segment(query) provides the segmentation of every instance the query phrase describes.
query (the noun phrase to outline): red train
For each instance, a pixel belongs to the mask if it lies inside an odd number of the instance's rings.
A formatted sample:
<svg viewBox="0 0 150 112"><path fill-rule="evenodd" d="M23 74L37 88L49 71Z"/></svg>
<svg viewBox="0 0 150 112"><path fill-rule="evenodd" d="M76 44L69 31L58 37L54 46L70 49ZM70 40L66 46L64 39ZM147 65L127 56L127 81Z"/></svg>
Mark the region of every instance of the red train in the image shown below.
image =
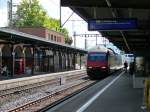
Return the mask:
<svg viewBox="0 0 150 112"><path fill-rule="evenodd" d="M99 49L90 51L88 52L87 63L87 75L91 77L92 78L97 78L104 77L113 72L122 68L123 68L123 59L121 55L117 55L112 51L108 49L104 48L106 49L102 48L104 49Z"/></svg>

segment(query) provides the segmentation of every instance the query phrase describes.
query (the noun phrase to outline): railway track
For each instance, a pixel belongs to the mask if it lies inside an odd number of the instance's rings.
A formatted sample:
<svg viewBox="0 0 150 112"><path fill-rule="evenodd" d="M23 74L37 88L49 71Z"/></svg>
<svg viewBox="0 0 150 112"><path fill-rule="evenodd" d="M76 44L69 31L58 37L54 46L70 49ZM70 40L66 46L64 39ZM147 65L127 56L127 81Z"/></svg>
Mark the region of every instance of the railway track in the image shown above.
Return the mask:
<svg viewBox="0 0 150 112"><path fill-rule="evenodd" d="M58 89L58 90L52 93L50 93L43 97L36 100L23 105L18 107L8 111L11 112L20 112L18 111L25 112L33 112L38 111L43 108L50 104L54 103L54 102L59 100L73 93L78 90L80 90L80 89L85 87L93 83L95 83L94 81L86 80L84 81L79 82L81 83L73 84L67 87L62 89Z"/></svg>
<svg viewBox="0 0 150 112"><path fill-rule="evenodd" d="M34 97L38 97L40 96L41 98L41 94L47 95L48 94L52 94L56 92L56 94L60 93L56 91L61 90L61 88L66 88L65 85L61 85L61 80L60 78L56 78L58 79L48 80L46 81L33 84L30 84L26 86L24 86L8 89L9 90L4 90L0 91L0 111L11 110L9 109L17 106L19 106L16 104L22 99L26 101L24 101L25 103L29 102L24 99L29 99L30 102L34 101L31 99L37 99ZM84 80L86 76L85 74L81 73L82 74L78 74L74 76L74 75L66 77L66 83L73 82L73 81L75 82L79 80L81 81L82 79ZM56 86L56 90L52 88L55 88ZM14 102L14 104L16 105L12 106ZM21 97L25 96L24 97L24 98ZM22 102L21 106L23 104ZM49 90L51 91L46 91ZM17 101L18 98L18 102ZM12 105L11 103L12 101Z"/></svg>
<svg viewBox="0 0 150 112"><path fill-rule="evenodd" d="M22 92L27 92L34 89L38 88L42 88L43 86L52 85L57 85L55 86L60 85L61 85L60 78L56 78L58 79L52 79L47 81L36 83L23 86L13 88L5 90L1 90L0 93L0 99L3 98L16 94L18 94ZM86 77L85 74L77 74L77 76L67 76L66 81L70 81L75 80Z"/></svg>
<svg viewBox="0 0 150 112"><path fill-rule="evenodd" d="M42 88L43 86L52 85L58 85L60 81L61 80L56 79L58 80L54 79L56 80L50 80L42 83L38 83L31 85L23 86L14 88L7 90L0 91L1 95L0 93L0 98L4 98L12 95L19 94L23 92L27 92L34 89L38 88Z"/></svg>

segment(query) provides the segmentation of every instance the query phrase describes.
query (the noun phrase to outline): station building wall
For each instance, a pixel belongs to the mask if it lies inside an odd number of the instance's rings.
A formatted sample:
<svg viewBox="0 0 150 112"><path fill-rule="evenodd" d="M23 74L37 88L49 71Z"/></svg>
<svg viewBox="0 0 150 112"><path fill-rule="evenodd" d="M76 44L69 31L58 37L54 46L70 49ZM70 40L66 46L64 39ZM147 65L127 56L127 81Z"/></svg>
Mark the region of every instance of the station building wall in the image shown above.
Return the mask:
<svg viewBox="0 0 150 112"><path fill-rule="evenodd" d="M64 44L65 42L65 37L62 33L54 31L55 30L51 30L46 28L39 27L39 28L30 27L32 28L28 27L22 27L15 29L21 32L27 33L33 35L38 36L42 38L46 38L47 40L52 41L58 42Z"/></svg>

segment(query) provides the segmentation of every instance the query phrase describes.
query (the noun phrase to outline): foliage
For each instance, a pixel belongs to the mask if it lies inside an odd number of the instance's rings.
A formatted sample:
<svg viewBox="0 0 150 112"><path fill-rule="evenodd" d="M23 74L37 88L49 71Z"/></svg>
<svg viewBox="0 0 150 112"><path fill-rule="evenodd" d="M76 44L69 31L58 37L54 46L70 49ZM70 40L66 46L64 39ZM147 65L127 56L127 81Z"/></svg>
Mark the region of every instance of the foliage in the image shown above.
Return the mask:
<svg viewBox="0 0 150 112"><path fill-rule="evenodd" d="M70 45L71 45L73 41L71 37L68 36L68 32L66 28L62 28L64 29L61 29L61 32L65 35L66 39L65 37L65 43L69 44Z"/></svg>
<svg viewBox="0 0 150 112"><path fill-rule="evenodd" d="M13 24L14 26L23 27L30 27L28 26L32 27L35 26L33 27L38 27L43 26L43 22L45 21L46 15L46 11L39 5L39 1L37 0L22 0L21 4L18 6L17 11L17 16L14 20Z"/></svg>
<svg viewBox="0 0 150 112"><path fill-rule="evenodd" d="M67 37L69 38L65 38L65 43L69 44L70 45L71 45L73 41L71 37Z"/></svg>
<svg viewBox="0 0 150 112"><path fill-rule="evenodd" d="M61 32L65 35L65 41L67 44L71 44L72 42L68 40L71 40L68 35L68 33L67 29L63 28L61 30L59 20L49 17L48 16L46 12L40 4L39 6L39 1L37 0L22 0L20 4L17 8L16 16L14 20L13 18L13 26L18 27L43 27L51 29L56 31Z"/></svg>

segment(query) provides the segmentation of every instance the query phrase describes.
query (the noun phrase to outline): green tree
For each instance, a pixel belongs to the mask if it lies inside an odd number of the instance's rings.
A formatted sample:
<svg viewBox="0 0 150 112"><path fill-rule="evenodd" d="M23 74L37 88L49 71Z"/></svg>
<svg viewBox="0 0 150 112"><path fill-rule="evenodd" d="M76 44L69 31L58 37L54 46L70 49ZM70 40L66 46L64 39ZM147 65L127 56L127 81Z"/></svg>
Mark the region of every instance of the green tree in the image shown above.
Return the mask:
<svg viewBox="0 0 150 112"><path fill-rule="evenodd" d="M39 1L37 0L22 0L21 4L18 6L17 11L17 16L14 20L13 25L19 27L30 27L28 26L33 27L31 26L35 27L39 27L43 26L44 22L47 17L46 15L46 11L42 8L43 7L39 5Z"/></svg>
<svg viewBox="0 0 150 112"><path fill-rule="evenodd" d="M70 44L72 44L71 39L69 38L67 29L63 28L61 30L59 20L49 17L48 16L46 12L40 4L39 6L39 1L37 0L22 0L20 4L17 8L16 17L13 21L13 26L18 27L43 27L55 30L55 31L62 32L65 36L65 43Z"/></svg>
<svg viewBox="0 0 150 112"><path fill-rule="evenodd" d="M69 44L70 45L71 45L73 41L71 37L69 37L69 35L67 34L69 34L66 28L62 28L64 29L61 29L61 31L65 36L65 43Z"/></svg>

